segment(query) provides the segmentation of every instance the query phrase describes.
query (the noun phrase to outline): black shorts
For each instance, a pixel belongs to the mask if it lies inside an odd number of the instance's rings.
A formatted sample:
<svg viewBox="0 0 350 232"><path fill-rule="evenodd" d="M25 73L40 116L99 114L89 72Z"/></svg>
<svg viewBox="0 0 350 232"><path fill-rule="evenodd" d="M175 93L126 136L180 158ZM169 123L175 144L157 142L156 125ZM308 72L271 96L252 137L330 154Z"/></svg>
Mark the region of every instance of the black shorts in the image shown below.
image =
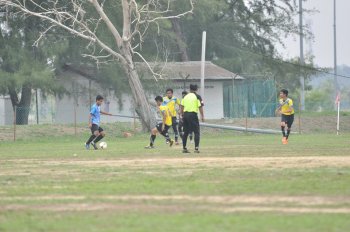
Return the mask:
<svg viewBox="0 0 350 232"><path fill-rule="evenodd" d="M163 132L162 129L163 123L158 123L156 126L157 130L161 133L167 133L170 127L171 126L165 125L164 128Z"/></svg>
<svg viewBox="0 0 350 232"><path fill-rule="evenodd" d="M189 133L189 134L193 132L196 134L197 133L199 133L200 127L199 121L197 113L191 112L186 112L184 113L183 124L183 131Z"/></svg>
<svg viewBox="0 0 350 232"><path fill-rule="evenodd" d="M91 131L91 132L93 135L95 131L99 131L100 134L103 130L100 126L99 128L99 125L96 124L92 124Z"/></svg>
<svg viewBox="0 0 350 232"><path fill-rule="evenodd" d="M285 122L286 123L288 128L292 128L291 127L294 121L294 114L290 115L286 115L282 114L281 118L281 122Z"/></svg>

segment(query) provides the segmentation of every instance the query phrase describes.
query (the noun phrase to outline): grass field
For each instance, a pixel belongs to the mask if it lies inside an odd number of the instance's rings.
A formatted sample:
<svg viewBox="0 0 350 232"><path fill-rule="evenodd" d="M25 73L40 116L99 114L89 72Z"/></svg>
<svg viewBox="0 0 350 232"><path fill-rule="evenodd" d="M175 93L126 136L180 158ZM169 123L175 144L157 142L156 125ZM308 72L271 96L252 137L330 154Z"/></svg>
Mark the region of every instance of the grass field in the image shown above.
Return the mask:
<svg viewBox="0 0 350 232"><path fill-rule="evenodd" d="M143 150L149 136L141 134L130 138L113 137L105 138L109 146L107 150L85 151L82 145L88 134L79 138L69 136L52 138L46 137L24 141L0 143L0 231L250 231L263 232L286 231L291 232L300 231L311 232L350 231L350 134L336 136L329 134L292 135L288 146L280 145L280 136L270 135L252 135L212 132L203 134L201 154L182 155L180 147L168 148L159 136L156 142L157 150Z"/></svg>

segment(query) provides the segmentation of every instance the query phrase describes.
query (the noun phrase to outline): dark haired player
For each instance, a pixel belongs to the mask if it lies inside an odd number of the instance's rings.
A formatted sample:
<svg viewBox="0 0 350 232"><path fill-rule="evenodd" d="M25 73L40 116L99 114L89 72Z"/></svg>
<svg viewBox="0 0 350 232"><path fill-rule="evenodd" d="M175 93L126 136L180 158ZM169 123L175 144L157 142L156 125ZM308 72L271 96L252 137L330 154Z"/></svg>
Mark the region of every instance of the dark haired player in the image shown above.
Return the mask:
<svg viewBox="0 0 350 232"><path fill-rule="evenodd" d="M180 106L180 100L176 97L173 94L173 89L169 88L166 91L166 96L162 98L164 102L168 107L172 117L172 126L175 136L175 144L177 145L179 144L178 140L179 134L177 124L178 126L177 120L177 116L176 105Z"/></svg>
<svg viewBox="0 0 350 232"><path fill-rule="evenodd" d="M167 142L169 143L170 147L172 146L174 142L173 140L169 138L168 130L172 125L172 119L170 111L167 105L163 102L163 98L161 96L157 96L155 99L157 105L161 114L162 122L157 123L156 127L151 130L150 142L148 146L144 147L147 149L153 149L154 147L154 143L158 132L165 137Z"/></svg>
<svg viewBox="0 0 350 232"><path fill-rule="evenodd" d="M89 116L89 127L91 131L92 134L88 140L85 144L86 149L90 149L90 143L94 148L96 151L97 149L96 143L100 141L104 136L105 138L105 133L101 127L100 126L100 114L109 115L113 115L111 114L106 112L102 112L100 108L104 100L104 99L101 95L97 95L96 99L96 103L91 107L91 110Z"/></svg>
<svg viewBox="0 0 350 232"><path fill-rule="evenodd" d="M293 103L292 99L288 98L288 90L284 89L281 89L279 96L280 94L279 106L276 111L277 112L281 114L281 128L283 137L282 138L282 143L284 144L288 144L288 140L291 130L292 125L294 121L294 113ZM287 129L287 132L284 130Z"/></svg>

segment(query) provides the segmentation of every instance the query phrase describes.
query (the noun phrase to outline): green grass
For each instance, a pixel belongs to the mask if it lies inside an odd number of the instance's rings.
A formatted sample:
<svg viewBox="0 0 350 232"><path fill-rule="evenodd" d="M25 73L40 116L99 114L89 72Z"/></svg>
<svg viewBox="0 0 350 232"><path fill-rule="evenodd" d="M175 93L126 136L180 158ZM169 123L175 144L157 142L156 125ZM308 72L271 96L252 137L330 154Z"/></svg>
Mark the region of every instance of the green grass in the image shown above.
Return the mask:
<svg viewBox="0 0 350 232"><path fill-rule="evenodd" d="M148 140L148 135L139 134L131 138L123 138L112 133L106 140L108 144L108 150L90 151L84 150L83 144L88 134L79 137L71 136L43 137L15 142L0 142L0 231L255 231L259 232L282 231L318 231L350 231L350 163L349 134L338 136L327 134L292 135L288 146L281 145L280 136L243 134L212 130L203 134L200 155L182 155L180 147L168 148L161 137L156 139L157 150L143 150ZM297 199L289 201L289 197Z"/></svg>
<svg viewBox="0 0 350 232"><path fill-rule="evenodd" d="M301 113L303 116L314 117L318 117L331 116L335 116L337 115L337 111L333 110L335 111L324 111L320 112L312 111L304 111ZM350 116L350 112L348 111L340 111L340 116ZM296 112L297 116L299 113L300 112Z"/></svg>

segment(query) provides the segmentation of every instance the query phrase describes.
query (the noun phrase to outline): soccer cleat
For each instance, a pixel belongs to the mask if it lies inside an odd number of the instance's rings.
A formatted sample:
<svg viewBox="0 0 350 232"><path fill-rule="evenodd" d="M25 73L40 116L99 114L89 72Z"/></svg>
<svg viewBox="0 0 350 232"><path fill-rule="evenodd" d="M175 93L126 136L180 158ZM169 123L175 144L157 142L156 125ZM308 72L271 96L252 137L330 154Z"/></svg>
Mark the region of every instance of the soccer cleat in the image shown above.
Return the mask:
<svg viewBox="0 0 350 232"><path fill-rule="evenodd" d="M171 139L169 142L169 145L171 148L174 143L174 140Z"/></svg>
<svg viewBox="0 0 350 232"><path fill-rule="evenodd" d="M287 137L283 137L282 140L282 144L284 144L284 145L288 144L288 142L286 138Z"/></svg>
<svg viewBox="0 0 350 232"><path fill-rule="evenodd" d="M195 153L200 153L199 148L195 148L194 154Z"/></svg>
<svg viewBox="0 0 350 232"><path fill-rule="evenodd" d="M169 144L170 142L170 140L166 140L166 144Z"/></svg>
<svg viewBox="0 0 350 232"><path fill-rule="evenodd" d="M85 143L85 147L88 151L90 148L90 144Z"/></svg>
<svg viewBox="0 0 350 232"><path fill-rule="evenodd" d="M190 151L186 148L184 148L182 152L183 153L190 153Z"/></svg>
<svg viewBox="0 0 350 232"><path fill-rule="evenodd" d="M189 143L194 144L194 141L192 140L189 141L191 142Z"/></svg>
<svg viewBox="0 0 350 232"><path fill-rule="evenodd" d="M179 142L177 141L176 140L175 145L179 145Z"/></svg>
<svg viewBox="0 0 350 232"><path fill-rule="evenodd" d="M146 148L144 149L154 149L156 147L149 145L144 147Z"/></svg>
<svg viewBox="0 0 350 232"><path fill-rule="evenodd" d="M93 142L91 142L92 147L93 145L94 150L98 150L98 149L95 143Z"/></svg>

